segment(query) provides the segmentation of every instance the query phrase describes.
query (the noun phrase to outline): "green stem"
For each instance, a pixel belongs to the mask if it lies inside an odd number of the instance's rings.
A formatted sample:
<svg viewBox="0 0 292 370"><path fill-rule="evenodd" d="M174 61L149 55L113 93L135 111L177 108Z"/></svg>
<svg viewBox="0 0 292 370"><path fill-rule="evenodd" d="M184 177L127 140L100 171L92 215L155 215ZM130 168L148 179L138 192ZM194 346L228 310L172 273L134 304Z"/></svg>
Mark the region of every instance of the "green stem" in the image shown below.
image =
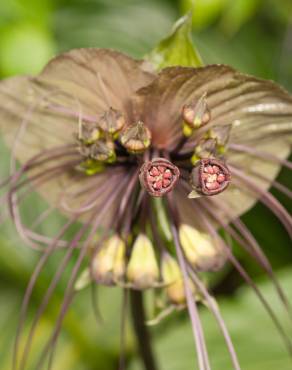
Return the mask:
<svg viewBox="0 0 292 370"><path fill-rule="evenodd" d="M143 303L143 297L141 291L131 290L131 309L132 315L133 325L137 340L140 354L145 370L158 370L152 349L151 343L151 339L150 334L145 324L146 319L145 314Z"/></svg>

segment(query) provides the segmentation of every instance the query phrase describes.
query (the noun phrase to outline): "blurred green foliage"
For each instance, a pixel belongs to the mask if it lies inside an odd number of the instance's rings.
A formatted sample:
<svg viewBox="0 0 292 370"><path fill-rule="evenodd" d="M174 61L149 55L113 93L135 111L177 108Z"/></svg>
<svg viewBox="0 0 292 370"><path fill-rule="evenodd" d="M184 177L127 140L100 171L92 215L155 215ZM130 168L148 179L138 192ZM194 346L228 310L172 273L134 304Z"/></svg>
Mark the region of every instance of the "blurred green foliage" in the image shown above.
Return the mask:
<svg viewBox="0 0 292 370"><path fill-rule="evenodd" d="M23 73L37 73L55 53L77 47L106 47L118 49L138 58L147 54L160 39L170 32L173 22L185 12L192 11L193 39L205 63L228 63L244 72L276 80L292 91L292 4L290 0L181 0L122 0L8 0L0 2L0 77ZM53 366L54 370L105 370L117 369L119 350L119 333L121 309L121 292L117 289L101 289L98 295L104 322L95 323L91 301L90 288L79 293L66 319ZM222 311L230 330L245 370L260 370L289 369L289 364L277 335L268 318L263 315L260 305L246 288L238 289L235 296L222 300ZM13 228L6 223L1 227L0 250L0 370L9 370L11 365L11 348L22 296L39 254L31 251L16 236ZM292 251L291 245L281 225L262 205L258 204L242 218L257 238L279 273L287 290L291 292L291 273ZM185 370L192 368L194 361L194 352L189 323L185 314L175 314L153 330L162 369ZM28 369L32 368L41 346L53 328L66 286L66 275L56 290L53 300L40 321ZM203 320L209 342L215 369L231 369L227 353L223 348L223 341L208 313L202 310ZM30 310L30 319L34 316L63 252L58 252L47 267L39 280L33 295ZM235 246L237 254L252 275L263 280L260 270ZM46 206L35 194L25 205L24 217L29 219L31 204L42 209ZM61 220L60 216L54 215L42 231L53 236ZM130 359L135 356L133 339L130 332L126 340L126 351ZM292 172L282 171L278 179L288 186L292 183ZM7 173L4 164L8 154L1 142L1 173ZM274 190L271 190L291 212L292 206L288 199ZM269 285L265 283L266 296L274 303L274 295ZM131 365L133 370L142 368L136 360ZM280 309L274 304L281 317ZM281 272L284 267L289 270Z"/></svg>
<svg viewBox="0 0 292 370"><path fill-rule="evenodd" d="M277 369L286 370L291 369L291 359L287 353L270 319L265 312L261 304L252 292L245 287L238 290L234 298L222 299L218 302L236 348L242 369L247 370L273 370ZM155 342L160 369L164 370L191 369L195 359L192 331L188 321L184 321L174 327L169 328L164 334L156 338ZM212 370L232 370L233 368L220 331L211 314L206 309L202 309L201 313L211 360ZM271 303L278 317L282 317L284 323L292 336L292 327L281 306L275 297L270 283L260 283L260 288ZM281 284L289 293L290 300L292 298L291 286L292 280L291 269L282 272L279 276ZM129 370L140 370L139 361L134 361Z"/></svg>

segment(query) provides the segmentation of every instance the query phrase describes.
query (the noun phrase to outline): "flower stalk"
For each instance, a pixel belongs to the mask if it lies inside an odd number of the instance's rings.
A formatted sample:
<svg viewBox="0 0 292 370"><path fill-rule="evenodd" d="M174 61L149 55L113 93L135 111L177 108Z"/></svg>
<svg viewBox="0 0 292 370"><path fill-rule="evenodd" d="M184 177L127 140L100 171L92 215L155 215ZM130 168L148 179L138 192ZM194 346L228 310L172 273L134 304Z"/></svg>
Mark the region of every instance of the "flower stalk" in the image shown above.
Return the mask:
<svg viewBox="0 0 292 370"><path fill-rule="evenodd" d="M143 304L143 293L139 291L135 290L131 290L130 293L131 307L133 326L137 340L140 354L145 370L158 370L152 346L151 340L151 336L147 327L145 324L146 322L146 317L145 310Z"/></svg>

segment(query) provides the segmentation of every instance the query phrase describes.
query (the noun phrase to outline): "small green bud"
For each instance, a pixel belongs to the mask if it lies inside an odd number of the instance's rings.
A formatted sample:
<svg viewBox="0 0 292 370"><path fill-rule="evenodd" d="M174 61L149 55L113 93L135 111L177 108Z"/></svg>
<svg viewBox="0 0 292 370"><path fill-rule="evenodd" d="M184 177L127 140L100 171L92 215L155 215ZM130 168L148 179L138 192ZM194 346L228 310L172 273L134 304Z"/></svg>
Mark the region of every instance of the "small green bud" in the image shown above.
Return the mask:
<svg viewBox="0 0 292 370"><path fill-rule="evenodd" d="M142 122L140 121L136 124L132 125L125 128L121 134L120 139L121 144L131 153L139 153L143 152L150 146L151 142L151 133L147 126Z"/></svg>
<svg viewBox="0 0 292 370"><path fill-rule="evenodd" d="M152 243L148 237L144 234L140 234L136 239L133 245L132 251L129 263L127 267L127 278L130 283L134 285L132 286L137 289L144 289L152 287L156 285L158 281L159 277L159 269L156 258L154 250Z"/></svg>
<svg viewBox="0 0 292 370"><path fill-rule="evenodd" d="M117 235L113 235L113 236L106 240L97 252L93 258L92 263L92 270L93 278L98 282L107 285L112 285L123 280L125 272L125 260L126 246L124 241Z"/></svg>
<svg viewBox="0 0 292 370"><path fill-rule="evenodd" d="M211 114L207 104L206 93L204 93L199 99L194 101L189 104L184 105L182 111L182 115L184 123L189 126L191 130L197 129L205 125L209 122L211 118Z"/></svg>
<svg viewBox="0 0 292 370"><path fill-rule="evenodd" d="M110 109L104 113L102 117L98 120L98 125L102 131L108 134L113 135L114 135L121 131L125 125L126 122L123 114L117 110L116 110L111 107L110 108Z"/></svg>
<svg viewBox="0 0 292 370"><path fill-rule="evenodd" d="M99 162L103 162L112 163L116 160L116 155L114 149L114 147L111 142L108 142L99 140L90 147L90 151L89 154L90 158L91 158Z"/></svg>
<svg viewBox="0 0 292 370"><path fill-rule="evenodd" d="M226 151L226 145L228 141L231 129L231 125L227 125L225 126L221 126L210 129L204 136L200 139L195 148L194 153L191 159L192 164L195 165L200 159L207 158L212 158L221 157Z"/></svg>
<svg viewBox="0 0 292 370"><path fill-rule="evenodd" d="M223 251L214 241L208 234L203 233L192 227L186 224L182 224L179 228L179 236L182 248L189 263L199 271L215 271L220 269L226 261L226 257Z"/></svg>
<svg viewBox="0 0 292 370"><path fill-rule="evenodd" d="M208 131L208 138L212 139L216 141L216 145L220 147L225 147L229 139L232 126L230 125L224 125L226 126L222 126L214 127Z"/></svg>
<svg viewBox="0 0 292 370"><path fill-rule="evenodd" d="M101 134L99 128L96 123L90 122L85 122L80 125L79 130L78 136L77 138L81 145L90 145L96 142L100 138Z"/></svg>
<svg viewBox="0 0 292 370"><path fill-rule="evenodd" d="M164 253L162 257L161 270L163 281L166 285L166 288L165 288L167 296L170 301L171 302L176 305L180 305L185 303L185 292L183 278L180 269L176 260L168 253Z"/></svg>
<svg viewBox="0 0 292 370"><path fill-rule="evenodd" d="M214 157L216 153L216 142L214 139L210 138L206 139L207 138L202 138L199 142L195 149L193 157L191 159L192 164L194 165L196 164L198 160L197 159L207 158Z"/></svg>

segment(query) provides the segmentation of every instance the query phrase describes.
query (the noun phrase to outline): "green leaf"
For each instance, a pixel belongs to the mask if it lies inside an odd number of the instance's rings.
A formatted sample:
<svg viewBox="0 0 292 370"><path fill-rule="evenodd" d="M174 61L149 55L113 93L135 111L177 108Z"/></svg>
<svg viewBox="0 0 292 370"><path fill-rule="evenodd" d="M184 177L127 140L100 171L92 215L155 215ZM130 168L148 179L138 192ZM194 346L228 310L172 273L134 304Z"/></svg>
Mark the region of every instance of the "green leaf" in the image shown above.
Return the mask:
<svg viewBox="0 0 292 370"><path fill-rule="evenodd" d="M158 71L166 67L176 65L198 67L204 65L199 54L192 42L191 35L192 21L191 12L177 21L174 25L170 35L163 39L146 57L155 67Z"/></svg>

